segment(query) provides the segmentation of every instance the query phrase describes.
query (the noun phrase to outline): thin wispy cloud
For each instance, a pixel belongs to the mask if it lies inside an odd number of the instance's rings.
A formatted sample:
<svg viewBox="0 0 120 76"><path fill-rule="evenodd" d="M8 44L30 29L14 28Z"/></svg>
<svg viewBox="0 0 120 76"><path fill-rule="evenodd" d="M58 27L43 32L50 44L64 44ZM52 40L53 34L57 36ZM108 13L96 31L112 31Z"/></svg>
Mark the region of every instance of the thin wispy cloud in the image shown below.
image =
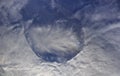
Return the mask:
<svg viewBox="0 0 120 76"><path fill-rule="evenodd" d="M62 27L58 26L53 26L49 25L47 26L37 27L33 27L31 28L27 31L26 32L27 37L28 35L27 39L28 37L28 43L32 46L33 44L34 48L38 49L37 51L42 53L46 52L51 53L60 52L64 54L67 53L73 53L77 51L79 51L80 43L78 37L75 32L74 33L72 28L66 29Z"/></svg>

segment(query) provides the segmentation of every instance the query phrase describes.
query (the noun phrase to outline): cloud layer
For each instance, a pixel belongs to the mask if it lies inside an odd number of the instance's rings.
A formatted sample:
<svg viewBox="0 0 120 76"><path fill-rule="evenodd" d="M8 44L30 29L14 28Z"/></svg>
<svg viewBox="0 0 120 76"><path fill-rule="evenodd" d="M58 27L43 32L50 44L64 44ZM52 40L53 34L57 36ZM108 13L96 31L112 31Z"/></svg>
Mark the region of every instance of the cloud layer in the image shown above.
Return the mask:
<svg viewBox="0 0 120 76"><path fill-rule="evenodd" d="M22 16L19 11L27 3L27 0L0 0L0 18L1 16L0 23L4 26L0 26L0 75L5 76L119 76L120 74L120 38L120 16L119 14L120 10L119 6L120 1L118 0L96 0L92 1L88 0L78 0L81 4L82 2L82 7L78 8L79 7L78 5L76 10L72 13L71 9L69 9L72 5L69 4L69 0L67 0L67 1L70 6L67 6L65 2L61 2L65 0L52 0L52 9L56 9L59 14L67 15L65 19L71 19L71 21L74 19L78 21L84 27L80 27L83 29L84 35L84 39L85 43L84 47L81 52L77 54L74 58L65 63L57 63L55 62L51 63L47 62L43 62L39 57L37 57L31 48L32 45L31 41L35 41L36 45L37 48L43 50L43 51L52 52L52 51L48 49L55 48L56 51L69 52L75 52L70 50L66 51L64 50L69 49L74 49L72 48L78 49L77 37L71 28L66 30L64 28L58 27L53 28L53 27L33 27L29 30L26 30L29 32L29 36L36 36L39 38L33 37L31 37L29 44L27 43L24 32L25 28L21 25L27 26L25 25L29 25L29 23L22 21L24 22L20 22L13 24L11 24L12 20L13 22L22 18ZM47 4L47 0L44 0L46 5ZM47 44L52 44L52 47L51 45L47 45ZM60 44L64 44L64 48L62 45ZM39 42L43 43L44 44L40 44ZM60 5L59 2L60 2L62 3ZM85 3L84 5L84 1L86 1ZM43 37L40 36L42 35ZM73 46L71 47L68 46Z"/></svg>

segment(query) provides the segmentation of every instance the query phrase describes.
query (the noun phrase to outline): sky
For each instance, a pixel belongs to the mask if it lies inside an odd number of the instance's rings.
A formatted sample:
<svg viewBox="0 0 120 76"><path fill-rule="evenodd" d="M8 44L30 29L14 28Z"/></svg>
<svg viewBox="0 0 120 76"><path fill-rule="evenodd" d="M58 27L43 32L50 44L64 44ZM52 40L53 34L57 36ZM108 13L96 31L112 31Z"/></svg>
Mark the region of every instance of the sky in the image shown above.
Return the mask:
<svg viewBox="0 0 120 76"><path fill-rule="evenodd" d="M89 0L81 1L83 0L77 0L78 2L73 2L66 0L66 2L62 2L63 0L59 1L61 0L41 1L46 4L40 4L42 5L38 9L34 9L35 13L29 6L31 0L0 0L0 56L0 76L56 76L119 76L120 74L120 66L119 68L120 60L120 21L119 23L120 16L119 1L117 0L103 0L103 3L101 0L97 0L93 1ZM43 56L42 56L38 54L37 56L36 52L49 52L58 56L58 58L56 59L53 58L53 62L45 61L44 60ZM64 63L61 63L63 59L63 62L66 55L72 54L78 50L79 49L79 53L78 51L71 59L67 60L66 59ZM22 12L24 10L27 12L25 13L29 13L27 19ZM29 12L26 8L28 8L34 13ZM61 25L62 26L66 26L66 28L64 27L57 27ZM59 56L61 59L61 55L64 58L59 60ZM72 50L70 49L77 49L76 51ZM47 60L51 59L48 55L49 59L45 58ZM79 47L79 45L83 45L80 48ZM70 6L72 5L76 7L74 7ZM48 6L52 6L50 7L48 9ZM76 9L74 11L74 8L78 8ZM79 4L76 3L81 3L81 5ZM73 4L75 3L77 6ZM79 43L79 39L81 39L80 41ZM51 49L53 50L55 51L51 51ZM58 60L58 62L54 61Z"/></svg>

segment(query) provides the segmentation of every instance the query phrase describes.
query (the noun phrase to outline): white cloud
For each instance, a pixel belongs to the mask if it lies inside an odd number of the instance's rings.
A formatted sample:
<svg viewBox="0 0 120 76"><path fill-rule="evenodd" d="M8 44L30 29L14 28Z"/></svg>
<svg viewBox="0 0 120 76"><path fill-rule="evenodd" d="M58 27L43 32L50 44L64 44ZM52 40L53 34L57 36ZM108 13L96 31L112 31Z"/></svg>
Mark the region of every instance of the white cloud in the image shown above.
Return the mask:
<svg viewBox="0 0 120 76"><path fill-rule="evenodd" d="M36 57L27 44L23 35L23 33L19 34L16 34L11 31L12 32L3 37L5 37L6 38L1 41L4 42L4 46L6 46L6 48L2 48L2 51L4 51L4 64L2 67L5 71L5 76L9 75L14 76L36 76L42 75L45 76L49 75L50 76L80 76L78 75L85 76L119 76L119 71L120 69L119 64L120 64L119 57L120 59L119 54L120 52L116 50L112 50L108 49L111 47L106 47L102 48L101 45L105 46L106 42L107 41L103 41L105 38L109 37L108 41L111 37L113 41L116 40L115 37L118 38L117 37L115 34L114 37L108 35L113 35L109 33L103 30L102 31L98 30L99 32L93 31L95 30L90 31L88 30L92 30L89 28L84 28L85 31L84 32L86 38L85 39L85 40L90 39L88 40L90 41L86 42L86 46L84 46L84 48L78 55L68 62L63 64L61 63L46 63L42 62ZM59 28L55 29L50 27L41 27L37 28L32 28L31 33L33 30L33 33L37 33L41 31L42 36L44 31L46 37L47 35L49 39L54 38L56 37L54 36L48 36L51 35L57 35L57 37L63 35L63 33L65 34L68 39L68 36L74 35L72 32L72 30L64 30L63 28ZM109 25L108 28L110 26L109 32L110 31L111 31L115 29L115 27L113 27L113 29L111 27L112 25ZM103 34L103 31L107 33L102 37L100 34ZM48 34L48 30L49 32L51 28L52 30L51 34ZM10 52L17 52L11 56ZM92 37L92 35L96 35L97 36ZM116 26L118 26L118 24L114 25L116 24L113 25ZM88 37L90 33L91 35L90 37ZM58 32L63 32L59 34L58 33ZM90 32L95 32L97 33L92 33ZM54 47L57 49L59 48ZM18 62L15 64L13 63ZM107 28L107 31L109 30ZM100 37L104 38L102 39ZM18 36L17 38L15 37ZM61 50L64 51L66 50ZM92 38L90 38L91 36ZM14 45L14 49L13 47ZM119 27L116 27L117 28ZM16 41L18 42L15 42Z"/></svg>
<svg viewBox="0 0 120 76"><path fill-rule="evenodd" d="M120 71L119 63L120 65L120 52L118 48L116 49L110 47L112 46L106 46L109 45L109 44L114 46L111 47L116 47L116 46L120 47L120 36L119 31L120 27L120 23L116 23L118 24L105 25L107 26L100 28L102 29L96 30L90 28L91 24L88 28L84 28L84 35L85 45L83 49L78 55L68 62L63 64L61 63L45 63L41 61L40 60L32 51L28 44L27 43L23 33L23 27L19 29L22 30L22 32L15 33L12 29L14 27L7 28L9 27L3 27L5 26L0 27L0 35L1 33L0 40L0 75L7 76L118 76L120 75L119 71ZM78 41L77 37L74 32L70 29L65 30L64 28L58 27L53 28L51 27L34 27L36 28L32 28L27 32L31 32L30 35L34 36L33 39L35 41L36 45L38 48L43 50L50 51L49 49L53 48L56 50L66 51L66 49L78 49ZM6 11L1 10L1 7L4 6L7 8L7 12L8 12L16 19L18 18L15 18L19 15L19 11L27 2L24 0L0 0L0 11L2 11L5 18L7 16ZM107 16L101 18L102 14L101 13L99 17L99 19L97 15L95 20L100 20L103 18L107 19ZM64 44L64 48L62 45L60 44ZM38 43L40 42L44 44L42 44ZM107 15L110 16L110 15L111 14ZM100 26L100 25L101 24L97 25ZM18 4L15 3L17 2ZM72 51L67 51L70 52Z"/></svg>

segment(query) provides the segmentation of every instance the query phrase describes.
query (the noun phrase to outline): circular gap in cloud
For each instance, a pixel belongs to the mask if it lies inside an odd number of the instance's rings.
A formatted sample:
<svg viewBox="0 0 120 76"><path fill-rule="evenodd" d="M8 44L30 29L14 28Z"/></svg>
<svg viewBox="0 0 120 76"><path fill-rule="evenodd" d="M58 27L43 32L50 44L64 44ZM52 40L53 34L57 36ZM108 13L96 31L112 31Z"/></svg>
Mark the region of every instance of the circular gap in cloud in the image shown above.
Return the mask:
<svg viewBox="0 0 120 76"><path fill-rule="evenodd" d="M35 54L39 57L44 61L51 62L58 62L60 63L65 62L71 59L79 53L82 45L80 37L78 37L76 32L72 30L74 29L72 28L66 28L59 26L53 26L50 25L46 26L39 26L33 27L33 26L26 30L25 35L28 42Z"/></svg>

